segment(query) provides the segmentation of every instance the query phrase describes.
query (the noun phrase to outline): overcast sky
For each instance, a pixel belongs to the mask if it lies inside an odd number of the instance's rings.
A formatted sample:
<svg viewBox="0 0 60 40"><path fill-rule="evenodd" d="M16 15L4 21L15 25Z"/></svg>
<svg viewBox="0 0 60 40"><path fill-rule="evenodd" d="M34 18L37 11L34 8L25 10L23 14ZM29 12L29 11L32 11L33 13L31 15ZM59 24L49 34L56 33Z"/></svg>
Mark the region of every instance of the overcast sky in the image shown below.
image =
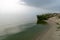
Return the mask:
<svg viewBox="0 0 60 40"><path fill-rule="evenodd" d="M60 11L60 0L22 0L25 4L26 5L36 7L43 8L46 9L44 8L49 9L59 11Z"/></svg>
<svg viewBox="0 0 60 40"><path fill-rule="evenodd" d="M60 0L0 0L0 13L18 13L16 12L21 13L23 10L25 13L26 9L28 10L32 10L32 7L35 11L37 8L40 8L40 10L46 11L45 10L54 11L52 12L56 11L60 11ZM34 9L35 6L36 9ZM23 4L23 5L22 6L22 4ZM44 10L43 10L43 9L44 9Z"/></svg>

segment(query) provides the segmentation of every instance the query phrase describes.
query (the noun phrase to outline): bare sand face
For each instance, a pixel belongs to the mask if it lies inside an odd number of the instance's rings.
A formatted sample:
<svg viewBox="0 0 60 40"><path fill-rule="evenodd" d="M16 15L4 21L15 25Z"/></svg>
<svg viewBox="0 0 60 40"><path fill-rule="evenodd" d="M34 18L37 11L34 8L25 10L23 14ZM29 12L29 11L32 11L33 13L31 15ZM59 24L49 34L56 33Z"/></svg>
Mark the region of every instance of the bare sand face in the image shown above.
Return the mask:
<svg viewBox="0 0 60 40"><path fill-rule="evenodd" d="M55 23L60 23L60 19L56 17L51 17L53 18L49 18L47 21L50 27L50 30L49 28L48 32L45 33L43 37L38 40L60 40L60 31L55 31L58 30L57 27L60 26Z"/></svg>

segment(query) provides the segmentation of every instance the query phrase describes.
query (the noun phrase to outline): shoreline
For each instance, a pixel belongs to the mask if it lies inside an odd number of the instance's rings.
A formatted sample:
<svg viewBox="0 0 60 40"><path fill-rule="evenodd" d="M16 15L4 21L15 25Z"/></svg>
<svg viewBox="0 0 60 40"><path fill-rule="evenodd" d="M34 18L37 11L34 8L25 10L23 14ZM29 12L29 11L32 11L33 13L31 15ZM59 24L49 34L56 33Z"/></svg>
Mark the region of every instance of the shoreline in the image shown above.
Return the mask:
<svg viewBox="0 0 60 40"><path fill-rule="evenodd" d="M46 20L48 24L48 25L51 27L40 34L38 32L37 37L36 36L34 40L53 40L52 36L56 30L57 28L56 29L57 26L56 21L57 23L56 18L57 17L51 17L53 18L48 18L50 19Z"/></svg>
<svg viewBox="0 0 60 40"><path fill-rule="evenodd" d="M37 35L32 39L35 40L41 40L42 38L46 33L47 32L48 32L51 27L48 27L48 28L41 32L42 33L38 32Z"/></svg>

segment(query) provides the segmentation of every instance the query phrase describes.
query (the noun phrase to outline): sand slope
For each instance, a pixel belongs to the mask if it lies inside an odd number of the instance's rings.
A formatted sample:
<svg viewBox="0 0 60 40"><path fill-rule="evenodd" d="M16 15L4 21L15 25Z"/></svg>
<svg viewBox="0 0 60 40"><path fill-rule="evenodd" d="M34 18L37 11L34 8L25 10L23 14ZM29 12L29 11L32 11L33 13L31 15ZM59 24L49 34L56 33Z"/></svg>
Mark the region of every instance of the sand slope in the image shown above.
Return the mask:
<svg viewBox="0 0 60 40"><path fill-rule="evenodd" d="M55 24L60 22L60 19L56 17L51 17L53 18L49 18L49 20L46 20L48 23L50 27L51 28L47 31L49 32L46 32L42 38L36 40L60 40L60 31L55 31L59 29L56 28L60 25Z"/></svg>

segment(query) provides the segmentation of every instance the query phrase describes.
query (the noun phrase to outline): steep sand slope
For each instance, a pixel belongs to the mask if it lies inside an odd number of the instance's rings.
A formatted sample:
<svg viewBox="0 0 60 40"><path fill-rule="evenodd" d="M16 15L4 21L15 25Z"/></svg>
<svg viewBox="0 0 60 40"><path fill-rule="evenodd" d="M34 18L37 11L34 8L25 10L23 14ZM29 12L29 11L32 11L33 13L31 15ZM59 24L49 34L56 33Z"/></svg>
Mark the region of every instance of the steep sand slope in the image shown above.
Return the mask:
<svg viewBox="0 0 60 40"><path fill-rule="evenodd" d="M60 20L56 17L51 17L53 18L49 18L49 20L46 20L48 23L50 27L50 30L49 28L48 32L45 33L43 37L39 39L38 37L36 40L60 40L60 37L57 35L60 35L60 31L58 32L56 31L58 26L60 25L55 24L60 22Z"/></svg>

